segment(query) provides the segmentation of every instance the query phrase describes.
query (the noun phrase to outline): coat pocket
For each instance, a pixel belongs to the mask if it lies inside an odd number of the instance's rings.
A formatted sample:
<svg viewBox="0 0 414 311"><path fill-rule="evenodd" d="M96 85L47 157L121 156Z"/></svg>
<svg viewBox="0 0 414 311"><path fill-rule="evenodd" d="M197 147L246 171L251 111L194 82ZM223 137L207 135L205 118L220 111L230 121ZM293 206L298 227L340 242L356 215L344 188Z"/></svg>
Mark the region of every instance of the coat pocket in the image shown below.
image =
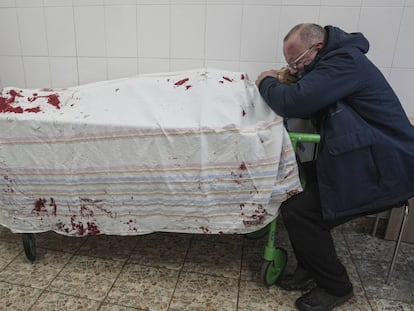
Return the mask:
<svg viewBox="0 0 414 311"><path fill-rule="evenodd" d="M365 129L355 132L348 133L344 135L336 137L327 138L325 143L328 151L330 155L336 156L345 153L368 147L375 143L375 137L373 131L369 128L365 128Z"/></svg>

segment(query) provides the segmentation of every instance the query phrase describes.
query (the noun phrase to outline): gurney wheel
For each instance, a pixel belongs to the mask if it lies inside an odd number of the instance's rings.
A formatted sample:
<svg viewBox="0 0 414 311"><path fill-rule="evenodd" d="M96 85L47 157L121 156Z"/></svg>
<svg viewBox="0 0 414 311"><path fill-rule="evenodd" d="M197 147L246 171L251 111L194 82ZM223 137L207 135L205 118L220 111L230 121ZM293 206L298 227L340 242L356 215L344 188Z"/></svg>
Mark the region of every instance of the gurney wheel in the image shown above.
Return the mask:
<svg viewBox="0 0 414 311"><path fill-rule="evenodd" d="M282 273L286 265L287 259L287 253L285 249L281 248L275 248L275 254L274 259L270 261L265 261L262 266L261 273L261 278L263 282L266 286L270 286L274 284Z"/></svg>
<svg viewBox="0 0 414 311"><path fill-rule="evenodd" d="M23 240L23 244L25 253L27 258L33 263L35 261L36 257L36 247L35 238L33 234L31 233L24 233L22 236Z"/></svg>

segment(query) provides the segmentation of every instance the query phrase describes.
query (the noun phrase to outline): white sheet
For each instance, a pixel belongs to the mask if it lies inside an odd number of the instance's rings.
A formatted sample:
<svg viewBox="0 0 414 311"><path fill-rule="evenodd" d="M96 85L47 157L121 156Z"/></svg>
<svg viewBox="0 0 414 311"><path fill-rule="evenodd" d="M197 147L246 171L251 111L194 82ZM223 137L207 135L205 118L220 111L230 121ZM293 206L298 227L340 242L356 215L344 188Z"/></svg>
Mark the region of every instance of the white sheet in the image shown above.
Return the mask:
<svg viewBox="0 0 414 311"><path fill-rule="evenodd" d="M0 224L9 228L14 232L42 232L52 230L61 234L79 236L94 234L132 235L160 231L196 233L244 233L254 231L264 226L277 216L280 203L301 190L294 153L281 119L263 101L254 84L244 73L205 69L191 71L135 76L130 78L89 84L65 89L21 89L10 87L1 90L0 97Z"/></svg>

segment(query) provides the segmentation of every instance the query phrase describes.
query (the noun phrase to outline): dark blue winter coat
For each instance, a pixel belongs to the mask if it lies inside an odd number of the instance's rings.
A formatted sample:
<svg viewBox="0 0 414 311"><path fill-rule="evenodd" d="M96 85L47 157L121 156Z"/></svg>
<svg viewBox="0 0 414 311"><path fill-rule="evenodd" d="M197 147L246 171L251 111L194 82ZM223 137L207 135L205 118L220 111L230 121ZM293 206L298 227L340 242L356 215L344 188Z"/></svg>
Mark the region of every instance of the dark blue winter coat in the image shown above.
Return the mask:
<svg viewBox="0 0 414 311"><path fill-rule="evenodd" d="M321 139L317 161L317 170L323 217L328 219L361 214L367 214L381 210L414 196L414 128L409 121L396 95L379 70L366 56L369 46L367 39L360 33L347 33L336 27L326 26L325 46L306 70L302 78L296 84L281 84L276 78L268 77L259 84L259 91L270 107L280 116L292 118L314 118L319 125Z"/></svg>

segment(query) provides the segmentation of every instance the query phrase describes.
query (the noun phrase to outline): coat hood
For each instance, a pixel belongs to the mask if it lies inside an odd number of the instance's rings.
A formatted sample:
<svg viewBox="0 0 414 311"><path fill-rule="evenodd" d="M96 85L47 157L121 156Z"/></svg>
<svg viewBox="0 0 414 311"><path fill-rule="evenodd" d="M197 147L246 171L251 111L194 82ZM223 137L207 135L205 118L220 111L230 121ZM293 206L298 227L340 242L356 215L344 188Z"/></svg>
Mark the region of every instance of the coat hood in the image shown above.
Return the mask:
<svg viewBox="0 0 414 311"><path fill-rule="evenodd" d="M325 45L318 53L314 60L310 64L305 67L304 74L309 73L321 59L328 58L338 53L342 53L353 49L357 49L366 54L369 49L369 42L362 33L358 32L352 33L348 33L337 27L333 26L325 26L324 29L326 30Z"/></svg>
<svg viewBox="0 0 414 311"><path fill-rule="evenodd" d="M320 58L332 51L344 48L356 48L360 50L364 54L368 52L369 48L369 43L362 33L358 32L352 33L348 33L344 31L337 27L331 26L325 26L326 34L325 42L325 46L320 52Z"/></svg>

